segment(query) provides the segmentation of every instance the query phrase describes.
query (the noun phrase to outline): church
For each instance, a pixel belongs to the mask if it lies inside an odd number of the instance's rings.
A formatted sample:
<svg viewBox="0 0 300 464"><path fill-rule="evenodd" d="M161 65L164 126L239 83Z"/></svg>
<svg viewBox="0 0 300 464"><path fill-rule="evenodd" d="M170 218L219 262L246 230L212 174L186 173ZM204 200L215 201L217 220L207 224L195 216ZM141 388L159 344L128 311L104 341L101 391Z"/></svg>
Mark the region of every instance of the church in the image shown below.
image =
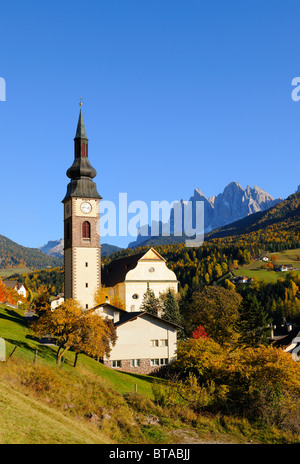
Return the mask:
<svg viewBox="0 0 300 464"><path fill-rule="evenodd" d="M175 273L168 268L163 257L153 248L145 252L114 260L102 269L101 262L100 227L100 206L101 196L93 179L97 176L96 170L91 166L88 155L88 143L81 106L74 143L74 161L66 173L70 180L68 185L66 194L62 202L64 206L64 280L65 284L64 299L74 298L79 302L83 309L95 309L99 315L113 320L118 336L116 344L111 351L109 359L103 359L104 365L125 371L148 374L160 366L170 363L176 356L178 326L157 316L150 315L141 309L144 294L149 286L157 296L170 288L174 291L178 292L178 283ZM125 311L113 306L108 302L95 307L94 297L96 290L102 285L108 288L109 298L117 296L125 303Z"/></svg>

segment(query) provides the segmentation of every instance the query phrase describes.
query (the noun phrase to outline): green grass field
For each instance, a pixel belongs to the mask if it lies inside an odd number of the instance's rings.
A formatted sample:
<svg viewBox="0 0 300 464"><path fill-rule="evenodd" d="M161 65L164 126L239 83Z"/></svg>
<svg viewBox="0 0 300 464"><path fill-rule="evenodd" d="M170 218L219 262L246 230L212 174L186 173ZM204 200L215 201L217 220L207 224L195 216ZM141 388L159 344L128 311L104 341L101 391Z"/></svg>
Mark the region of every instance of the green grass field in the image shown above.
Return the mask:
<svg viewBox="0 0 300 464"><path fill-rule="evenodd" d="M12 275L16 274L20 274L20 275L32 272L32 270L26 267L15 267L13 268L8 268L0 269L0 277L4 279L9 277Z"/></svg>
<svg viewBox="0 0 300 464"><path fill-rule="evenodd" d="M247 265L241 266L233 271L234 276L246 276L250 278L255 277L260 280L265 280L270 283L275 282L280 278L285 278L287 272L278 272L271 270L261 268L262 264L267 264L262 261L253 261ZM300 254L300 249L294 249L292 250L287 250L282 252L270 253L265 254L269 258L269 262L272 262L272 256L276 255L278 259L274 263L278 265L291 265L295 268L299 269L293 272L300 273L300 262L296 259Z"/></svg>

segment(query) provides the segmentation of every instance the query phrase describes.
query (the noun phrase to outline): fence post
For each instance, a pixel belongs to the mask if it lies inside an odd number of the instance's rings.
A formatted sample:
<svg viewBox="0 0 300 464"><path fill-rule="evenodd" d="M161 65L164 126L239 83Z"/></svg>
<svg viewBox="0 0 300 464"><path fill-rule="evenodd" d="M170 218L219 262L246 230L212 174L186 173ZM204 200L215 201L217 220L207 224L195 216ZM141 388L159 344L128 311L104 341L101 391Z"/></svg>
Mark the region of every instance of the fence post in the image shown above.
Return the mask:
<svg viewBox="0 0 300 464"><path fill-rule="evenodd" d="M17 345L15 345L12 351L9 356L9 358L12 357L12 356L16 350L17 349Z"/></svg>
<svg viewBox="0 0 300 464"><path fill-rule="evenodd" d="M0 338L0 361L6 361L6 343L4 338Z"/></svg>

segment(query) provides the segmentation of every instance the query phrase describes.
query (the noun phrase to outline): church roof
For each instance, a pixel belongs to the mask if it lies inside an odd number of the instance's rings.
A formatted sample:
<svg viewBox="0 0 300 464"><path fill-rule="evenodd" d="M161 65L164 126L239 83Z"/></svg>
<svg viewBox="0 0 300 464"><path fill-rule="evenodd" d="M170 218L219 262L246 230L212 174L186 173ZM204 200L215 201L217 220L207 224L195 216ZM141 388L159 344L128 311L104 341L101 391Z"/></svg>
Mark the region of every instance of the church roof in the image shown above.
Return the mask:
<svg viewBox="0 0 300 464"><path fill-rule="evenodd" d="M124 282L127 272L133 269L137 266L139 259L148 260L152 261L155 256L155 260L166 261L153 247L149 247L149 249L138 253L121 258L116 259L112 261L103 268L101 272L101 278L102 284L108 287L112 287L119 283Z"/></svg>
<svg viewBox="0 0 300 464"><path fill-rule="evenodd" d="M23 285L26 289L26 285L17 281L18 280L4 280L3 283L6 287L11 288L15 288L20 289Z"/></svg>
<svg viewBox="0 0 300 464"><path fill-rule="evenodd" d="M179 325L162 318L163 317L156 316L153 314L147 312L149 311L136 311L130 312L123 309L117 308L117 306L114 306L109 303L102 303L102 304L95 306L94 310L101 307L105 308L107 307L114 310L114 311L118 311L120 314L120 318L117 323L116 321L114 324L115 327L119 327L121 325L126 324L126 322L128 322L133 321L139 317L143 316L147 316L155 320L158 320L165 323L177 328L177 329L181 329L183 328Z"/></svg>
<svg viewBox="0 0 300 464"><path fill-rule="evenodd" d="M93 308L96 309L102 307L104 308L107 307L114 310L114 311L118 311L120 315L120 318L118 322L114 323L114 326L117 327L126 323L134 320L144 315L148 316L154 320L158 320L162 322L170 325L176 328L181 329L182 329L182 327L174 323L160 317L152 314L146 311L130 312L127 311L119 308L110 304L111 303L102 303Z"/></svg>
<svg viewBox="0 0 300 464"><path fill-rule="evenodd" d="M91 198L101 199L102 198L98 192L96 185L93 181L93 179L97 174L96 170L92 167L88 158L88 141L84 124L81 107L77 127L76 135L74 139L75 143L75 154L73 163L66 173L71 180L67 187L67 192L63 200L63 202L70 197Z"/></svg>
<svg viewBox="0 0 300 464"><path fill-rule="evenodd" d="M124 281L127 273L129 270L134 269L137 265L138 261L145 255L145 250L143 252L121 258L116 259L112 261L103 268L101 274L101 278L102 284L108 287L112 287L119 283Z"/></svg>
<svg viewBox="0 0 300 464"><path fill-rule="evenodd" d="M84 123L83 118L82 111L80 107L80 112L78 122L77 129L76 133L75 138L82 138L87 139L87 137Z"/></svg>
<svg viewBox="0 0 300 464"><path fill-rule="evenodd" d="M157 321L159 320L160 321L164 323L172 326L178 329L182 329L182 327L176 324L146 311L133 312L129 312L123 311L120 315L120 320L113 325L117 327L126 323L134 320L142 316L146 316Z"/></svg>
<svg viewBox="0 0 300 464"><path fill-rule="evenodd" d="M5 281L3 282L6 287L11 288L15 288L17 286L18 288L18 281L16 280L13 280L9 281Z"/></svg>

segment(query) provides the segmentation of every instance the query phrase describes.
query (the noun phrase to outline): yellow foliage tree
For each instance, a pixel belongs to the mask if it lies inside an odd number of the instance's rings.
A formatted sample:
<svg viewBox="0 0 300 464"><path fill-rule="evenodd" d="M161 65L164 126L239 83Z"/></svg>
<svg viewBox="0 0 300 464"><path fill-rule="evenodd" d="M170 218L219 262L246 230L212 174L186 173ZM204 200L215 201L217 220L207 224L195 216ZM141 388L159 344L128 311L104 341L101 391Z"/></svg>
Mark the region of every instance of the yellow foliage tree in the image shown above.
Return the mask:
<svg viewBox="0 0 300 464"><path fill-rule="evenodd" d="M300 392L300 364L294 361L290 354L272 346L259 346L255 348L237 347L233 350L229 346L225 348L211 339L205 338L192 339L179 343L177 353L177 359L172 365L170 373L177 379L174 388L179 384L178 379L182 382L181 387L180 397L185 398L191 407L196 408L209 409L236 413L237 412L254 421L260 420L266 424L273 424L279 427L288 428L290 424L297 429L295 433L299 434L299 423L298 419L300 412L299 398ZM195 384L193 389L199 396L199 386L209 397L209 402L205 401L201 403L200 399L193 396L191 402L189 399L191 395L191 375Z"/></svg>
<svg viewBox="0 0 300 464"><path fill-rule="evenodd" d="M126 306L124 302L119 296L115 296L110 299L109 294L111 290L112 292L112 288L103 286L101 286L96 290L94 298L95 304L97 306L103 304L108 300L110 301L110 304L118 308L125 310Z"/></svg>
<svg viewBox="0 0 300 464"><path fill-rule="evenodd" d="M124 302L119 296L116 296L112 298L111 303L114 306L120 309L126 310L126 306Z"/></svg>
<svg viewBox="0 0 300 464"><path fill-rule="evenodd" d="M109 353L109 342L115 343L116 337L115 329L111 323L95 313L93 309L88 311L83 311L77 301L73 299L67 299L57 308L53 311L49 308L43 311L38 319L31 324L31 330L36 334L40 336L50 336L55 338L58 346L57 357L57 364L60 364L63 355L72 347L77 354L84 352L91 356L102 356L104 352Z"/></svg>
<svg viewBox="0 0 300 464"><path fill-rule="evenodd" d="M101 304L105 303L106 300L109 299L109 288L107 288L103 285L99 287L98 288L95 293L94 298L95 305L97 306Z"/></svg>

